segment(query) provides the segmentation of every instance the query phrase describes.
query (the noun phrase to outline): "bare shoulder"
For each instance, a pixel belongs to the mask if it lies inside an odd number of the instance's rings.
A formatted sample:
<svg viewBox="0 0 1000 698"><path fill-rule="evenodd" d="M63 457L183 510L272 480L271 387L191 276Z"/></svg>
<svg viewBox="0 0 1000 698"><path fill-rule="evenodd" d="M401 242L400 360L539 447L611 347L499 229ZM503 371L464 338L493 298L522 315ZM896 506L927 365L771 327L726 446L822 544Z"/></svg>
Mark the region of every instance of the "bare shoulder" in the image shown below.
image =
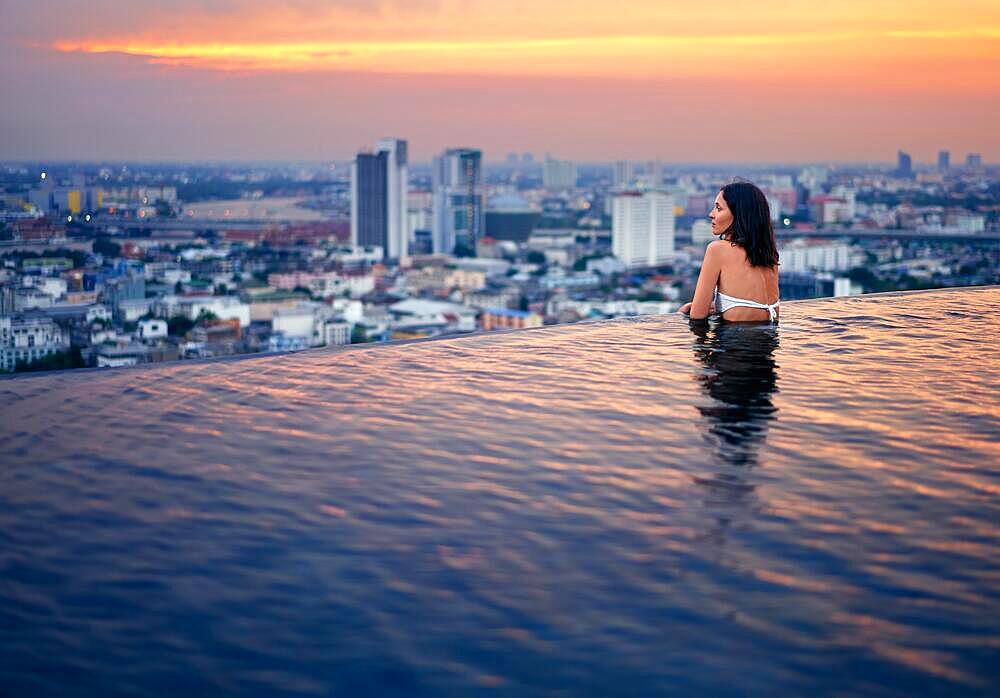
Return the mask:
<svg viewBox="0 0 1000 698"><path fill-rule="evenodd" d="M732 246L730 242L720 239L711 242L707 245L706 254L718 255L723 254Z"/></svg>
<svg viewBox="0 0 1000 698"><path fill-rule="evenodd" d="M720 239L709 243L706 249L706 256L710 255L714 258L719 259L723 259L731 257L741 251L739 247L726 240Z"/></svg>

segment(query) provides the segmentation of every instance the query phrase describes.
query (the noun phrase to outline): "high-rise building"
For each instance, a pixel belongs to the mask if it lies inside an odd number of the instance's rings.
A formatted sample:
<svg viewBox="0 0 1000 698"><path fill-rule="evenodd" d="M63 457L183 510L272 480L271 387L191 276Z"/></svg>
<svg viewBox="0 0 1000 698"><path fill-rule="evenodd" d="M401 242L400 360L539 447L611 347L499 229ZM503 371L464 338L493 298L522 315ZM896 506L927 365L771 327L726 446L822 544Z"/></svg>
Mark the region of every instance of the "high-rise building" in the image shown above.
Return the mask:
<svg viewBox="0 0 1000 698"><path fill-rule="evenodd" d="M372 246L380 246L386 254L388 243L387 218L387 153L358 153L352 166L351 179L351 241L353 245Z"/></svg>
<svg viewBox="0 0 1000 698"><path fill-rule="evenodd" d="M628 187L633 183L634 177L634 170L633 163L627 160L615 161L612 185L616 188L624 188Z"/></svg>
<svg viewBox="0 0 1000 698"><path fill-rule="evenodd" d="M576 164L570 161L559 160L547 155L543 167L543 186L547 189L558 190L575 188L577 180L577 169Z"/></svg>
<svg viewBox="0 0 1000 698"><path fill-rule="evenodd" d="M625 191L614 196L612 211L612 250L614 255L629 268L655 266L671 263L674 253L675 223L673 197L665 192L655 191Z"/></svg>
<svg viewBox="0 0 1000 698"><path fill-rule="evenodd" d="M897 167L895 173L899 178L909 178L913 176L912 163L912 159L910 155L903 151L898 151L897 162Z"/></svg>
<svg viewBox="0 0 1000 698"><path fill-rule="evenodd" d="M652 188L656 188L660 186L662 182L663 166L661 160L651 160L646 163L645 172L643 179L647 186Z"/></svg>
<svg viewBox="0 0 1000 698"><path fill-rule="evenodd" d="M977 170L982 168L982 158L981 154L975 153L969 153L966 157L966 166L968 169Z"/></svg>
<svg viewBox="0 0 1000 698"><path fill-rule="evenodd" d="M485 221L484 190L482 172L482 150L467 148L451 148L433 160L433 217L432 244L434 253L452 254L460 244L465 250L474 251L478 240L484 235Z"/></svg>
<svg viewBox="0 0 1000 698"><path fill-rule="evenodd" d="M391 138L383 138L378 141L376 149L387 154L387 206L388 240L387 257L405 263L408 258L409 231L408 226L408 145L406 140Z"/></svg>
<svg viewBox="0 0 1000 698"><path fill-rule="evenodd" d="M409 242L407 200L408 187L407 144L405 140L387 138L378 141L376 153L358 153L352 166L351 189L351 238L354 245L381 246L385 257L403 262L407 259Z"/></svg>
<svg viewBox="0 0 1000 698"><path fill-rule="evenodd" d="M938 152L937 164L938 170L943 171L947 171L950 167L950 152L946 150L943 150Z"/></svg>

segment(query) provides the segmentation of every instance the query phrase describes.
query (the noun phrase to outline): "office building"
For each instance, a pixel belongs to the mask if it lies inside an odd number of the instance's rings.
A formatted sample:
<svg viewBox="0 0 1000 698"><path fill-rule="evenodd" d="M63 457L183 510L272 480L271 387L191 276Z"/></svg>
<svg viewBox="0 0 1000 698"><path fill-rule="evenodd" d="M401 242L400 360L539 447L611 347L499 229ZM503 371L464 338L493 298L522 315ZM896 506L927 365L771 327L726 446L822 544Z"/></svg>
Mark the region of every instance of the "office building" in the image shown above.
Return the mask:
<svg viewBox="0 0 1000 698"><path fill-rule="evenodd" d="M895 176L902 178L912 178L913 174L912 163L912 159L910 155L903 151L898 151L897 162L897 167L895 171Z"/></svg>
<svg viewBox="0 0 1000 698"><path fill-rule="evenodd" d="M351 240L353 245L365 247L377 246L382 248L386 257L403 263L407 260L409 243L407 202L408 182L408 149L406 140L388 138L379 140L375 153L359 153L352 166L351 189Z"/></svg>
<svg viewBox="0 0 1000 698"><path fill-rule="evenodd" d="M612 184L614 188L626 188L632 185L634 180L634 171L633 162L626 160L623 160L614 162L614 168Z"/></svg>
<svg viewBox="0 0 1000 698"><path fill-rule="evenodd" d="M477 242L485 233L485 219L484 192L482 173L482 151L475 149L453 147L434 159L433 172L433 213L432 246L434 254L453 254L457 246L473 255Z"/></svg>
<svg viewBox="0 0 1000 698"><path fill-rule="evenodd" d="M574 162L559 160L547 155L543 167L543 185L546 189L557 190L570 189L576 187L577 177L577 168Z"/></svg>
<svg viewBox="0 0 1000 698"><path fill-rule="evenodd" d="M943 171L947 171L950 167L950 152L946 150L943 150L938 153L937 164L938 170Z"/></svg>
<svg viewBox="0 0 1000 698"><path fill-rule="evenodd" d="M981 154L975 153L969 153L966 157L966 167L971 170L980 170L982 167L982 158Z"/></svg>
<svg viewBox="0 0 1000 698"><path fill-rule="evenodd" d="M612 249L614 256L630 268L658 266L671 263L674 252L675 226L673 197L663 192L655 191L625 191L614 196L612 210Z"/></svg>

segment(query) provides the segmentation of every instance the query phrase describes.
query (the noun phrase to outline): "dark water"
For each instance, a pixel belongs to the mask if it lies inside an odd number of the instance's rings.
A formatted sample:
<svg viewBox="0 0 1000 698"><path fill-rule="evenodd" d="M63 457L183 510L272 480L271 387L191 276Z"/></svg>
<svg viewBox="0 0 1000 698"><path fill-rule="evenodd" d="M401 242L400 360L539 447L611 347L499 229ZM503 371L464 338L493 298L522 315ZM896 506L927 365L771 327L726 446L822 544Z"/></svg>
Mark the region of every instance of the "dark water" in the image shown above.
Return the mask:
<svg viewBox="0 0 1000 698"><path fill-rule="evenodd" d="M677 316L622 320L394 346L129 370L56 374L2 381L0 503L0 695L611 695L666 694L773 695L996 695L1000 689L1000 319L1000 290L994 288L788 303L779 329L725 325L691 328Z"/></svg>

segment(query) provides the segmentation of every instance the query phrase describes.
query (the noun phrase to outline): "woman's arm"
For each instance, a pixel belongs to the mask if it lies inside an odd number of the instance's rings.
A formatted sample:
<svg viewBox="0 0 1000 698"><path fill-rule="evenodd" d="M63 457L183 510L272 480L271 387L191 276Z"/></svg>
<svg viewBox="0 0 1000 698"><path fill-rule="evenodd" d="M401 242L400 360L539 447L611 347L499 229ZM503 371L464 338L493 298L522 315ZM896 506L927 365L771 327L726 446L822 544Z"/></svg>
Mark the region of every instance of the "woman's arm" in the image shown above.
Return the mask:
<svg viewBox="0 0 1000 698"><path fill-rule="evenodd" d="M720 249L722 242L716 241L707 246L693 298L689 308L691 319L706 319L710 313L715 290L721 270Z"/></svg>

